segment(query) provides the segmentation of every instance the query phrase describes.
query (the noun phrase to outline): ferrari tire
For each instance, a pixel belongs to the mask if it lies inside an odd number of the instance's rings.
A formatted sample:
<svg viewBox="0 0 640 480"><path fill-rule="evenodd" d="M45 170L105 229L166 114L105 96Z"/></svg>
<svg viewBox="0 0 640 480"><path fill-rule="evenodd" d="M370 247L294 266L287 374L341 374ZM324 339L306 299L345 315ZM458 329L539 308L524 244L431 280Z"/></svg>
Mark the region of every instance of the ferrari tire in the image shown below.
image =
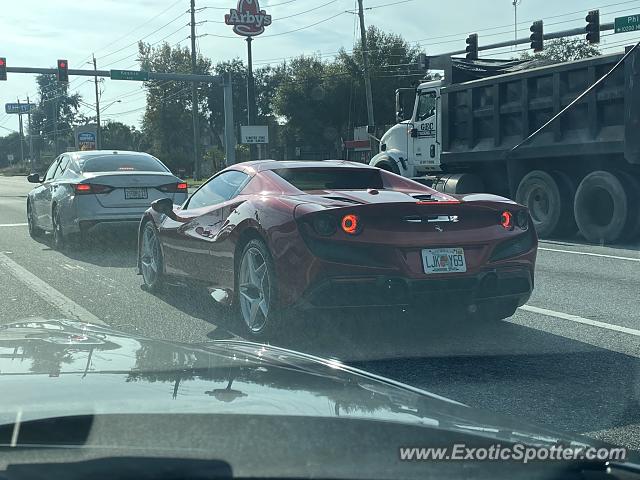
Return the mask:
<svg viewBox="0 0 640 480"><path fill-rule="evenodd" d="M39 238L43 236L44 232L43 230L36 226L36 223L32 209L31 203L29 200L27 203L27 214L28 230L31 237L35 239Z"/></svg>
<svg viewBox="0 0 640 480"><path fill-rule="evenodd" d="M621 176L605 171L595 171L586 176L579 185L576 193L574 205L575 217L580 231L587 241L595 243L614 243L624 238L633 210L632 199L630 190Z"/></svg>
<svg viewBox="0 0 640 480"><path fill-rule="evenodd" d="M252 239L245 245L238 261L236 271L236 304L238 317L245 332L255 339L263 339L271 336L278 328L282 317L282 313L277 304L278 293L274 262L265 243L258 239Z"/></svg>
<svg viewBox="0 0 640 480"><path fill-rule="evenodd" d="M570 188L570 181L566 175L557 175L553 176L545 171L536 170L529 173L521 180L516 193L516 202L528 207L534 225L539 236L545 238L552 237L563 233L563 229L573 223L573 193Z"/></svg>
<svg viewBox="0 0 640 480"><path fill-rule="evenodd" d="M139 261L144 284L149 291L154 292L160 291L164 284L164 262L157 231L153 224L149 221L144 226L139 251Z"/></svg>

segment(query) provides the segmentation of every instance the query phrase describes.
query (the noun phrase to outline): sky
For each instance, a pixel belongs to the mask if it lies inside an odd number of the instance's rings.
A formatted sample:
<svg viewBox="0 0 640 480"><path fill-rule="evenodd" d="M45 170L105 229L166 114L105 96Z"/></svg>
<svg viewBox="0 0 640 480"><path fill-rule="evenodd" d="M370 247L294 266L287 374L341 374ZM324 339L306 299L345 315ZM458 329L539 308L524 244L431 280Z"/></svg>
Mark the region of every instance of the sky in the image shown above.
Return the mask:
<svg viewBox="0 0 640 480"><path fill-rule="evenodd" d="M94 0L83 2L75 0L3 0L3 13L0 23L2 38L0 57L6 57L8 66L53 68L57 59L68 59L70 68L93 68L87 63L95 53L98 69L139 69L136 61L138 40L159 44L163 41L184 46L189 46L189 0ZM480 45L512 39L514 35L514 9L512 0L364 0L366 24L401 35L429 55L464 49L466 36L477 31ZM260 0L260 7L272 15L273 24L252 43L255 68L303 54L317 54L329 60L342 46L349 51L358 39L356 0ZM616 17L640 13L640 0L520 0L517 7L518 37L526 37L533 20L544 19L545 33L585 26L584 18L589 9L600 8L601 23L610 22ZM237 0L195 0L198 50L214 62L246 57L246 41L232 32L232 28L224 24L224 14L237 6ZM102 119L139 126L145 108L145 97L142 82L106 80L102 83L101 106ZM35 75L9 73L7 81L0 82L0 102L4 103L37 99ZM80 112L93 116L95 99L93 80L88 77L71 77L70 90L79 92L84 97ZM640 32L625 34L603 32L601 46L604 53L622 51L625 44L640 40ZM3 108L0 112L0 137L18 129L18 115L6 115ZM513 47L487 52L491 58L508 58L513 55ZM521 44L517 51L529 47Z"/></svg>

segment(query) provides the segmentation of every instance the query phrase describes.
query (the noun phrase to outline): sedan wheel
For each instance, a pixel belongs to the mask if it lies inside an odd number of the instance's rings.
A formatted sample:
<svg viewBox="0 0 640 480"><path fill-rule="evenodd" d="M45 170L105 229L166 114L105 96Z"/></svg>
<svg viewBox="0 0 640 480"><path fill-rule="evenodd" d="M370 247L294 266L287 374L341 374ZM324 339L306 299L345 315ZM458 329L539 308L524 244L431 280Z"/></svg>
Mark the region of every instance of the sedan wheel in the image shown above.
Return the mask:
<svg viewBox="0 0 640 480"><path fill-rule="evenodd" d="M243 252L240 262L238 274L238 295L240 315L251 336L260 337L266 335L267 331L275 328L277 313L274 306L275 294L275 281L273 264L267 248L262 241L253 240L248 243Z"/></svg>
<svg viewBox="0 0 640 480"><path fill-rule="evenodd" d="M44 234L43 230L37 227L36 224L32 209L31 202L27 202L27 213L28 229L29 233L32 238L39 238Z"/></svg>
<svg viewBox="0 0 640 480"><path fill-rule="evenodd" d="M60 212L58 208L54 207L52 214L53 241L53 247L57 250L63 250L65 246L65 237L62 226L60 216Z"/></svg>
<svg viewBox="0 0 640 480"><path fill-rule="evenodd" d="M151 291L155 291L162 285L163 277L163 262L160 244L155 228L149 221L145 226L140 247L140 261L143 279L145 284Z"/></svg>

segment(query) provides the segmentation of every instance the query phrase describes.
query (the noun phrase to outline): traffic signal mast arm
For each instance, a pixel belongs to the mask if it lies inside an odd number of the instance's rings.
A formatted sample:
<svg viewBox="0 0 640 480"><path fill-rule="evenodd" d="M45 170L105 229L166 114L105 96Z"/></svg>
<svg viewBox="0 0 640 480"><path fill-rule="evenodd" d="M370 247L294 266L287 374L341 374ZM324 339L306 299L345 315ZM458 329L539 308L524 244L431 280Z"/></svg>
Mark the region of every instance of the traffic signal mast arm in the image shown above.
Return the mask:
<svg viewBox="0 0 640 480"><path fill-rule="evenodd" d="M218 76L206 75L180 74L155 72L148 72L149 80L162 80L185 81L222 84L222 77ZM7 67L7 73L45 74L58 75L58 68L14 67ZM92 70L68 69L67 71L69 76L83 76L92 77L96 76L101 77L111 78L111 70Z"/></svg>
<svg viewBox="0 0 640 480"><path fill-rule="evenodd" d="M484 45L478 44L478 50L480 51L491 50L492 49L525 44L530 44L531 40L529 36L520 38ZM548 40L573 36L585 35L585 27L578 27L576 28L553 32L543 34L543 39ZM464 49L438 54L438 57L443 57L455 55L466 54L468 50ZM614 22L600 24L600 32L610 30L614 30Z"/></svg>

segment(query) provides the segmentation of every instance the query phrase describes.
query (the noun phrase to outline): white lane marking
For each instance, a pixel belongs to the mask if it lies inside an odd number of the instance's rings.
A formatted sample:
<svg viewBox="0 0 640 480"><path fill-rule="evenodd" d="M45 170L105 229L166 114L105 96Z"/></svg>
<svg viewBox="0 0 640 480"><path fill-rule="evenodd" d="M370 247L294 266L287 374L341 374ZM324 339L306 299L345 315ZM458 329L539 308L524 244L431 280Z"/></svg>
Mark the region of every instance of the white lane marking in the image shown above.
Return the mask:
<svg viewBox="0 0 640 480"><path fill-rule="evenodd" d="M106 325L106 323L79 305L8 257L8 256L0 252L0 265L3 266L18 279L44 300L55 307L62 313L69 316L70 319L74 319L89 323L101 325Z"/></svg>
<svg viewBox="0 0 640 480"><path fill-rule="evenodd" d="M0 227L13 227L26 226L29 224L27 223L15 223L13 224L0 224Z"/></svg>
<svg viewBox="0 0 640 480"><path fill-rule="evenodd" d="M621 326L584 318L579 316L532 306L528 305L524 305L519 309L526 311L540 314L565 320L596 327L640 337L640 330L630 328Z"/></svg>
<svg viewBox="0 0 640 480"><path fill-rule="evenodd" d="M22 409L19 409L16 415L16 417L12 434L10 445L10 447L15 448L17 445L18 438L21 425L22 413Z"/></svg>
<svg viewBox="0 0 640 480"><path fill-rule="evenodd" d="M559 252L573 254L588 256L601 257L636 262L640 262L640 258L634 258L630 257L601 254L589 252L583 252L571 250L557 249L542 247L538 247L538 250L554 252Z"/></svg>

